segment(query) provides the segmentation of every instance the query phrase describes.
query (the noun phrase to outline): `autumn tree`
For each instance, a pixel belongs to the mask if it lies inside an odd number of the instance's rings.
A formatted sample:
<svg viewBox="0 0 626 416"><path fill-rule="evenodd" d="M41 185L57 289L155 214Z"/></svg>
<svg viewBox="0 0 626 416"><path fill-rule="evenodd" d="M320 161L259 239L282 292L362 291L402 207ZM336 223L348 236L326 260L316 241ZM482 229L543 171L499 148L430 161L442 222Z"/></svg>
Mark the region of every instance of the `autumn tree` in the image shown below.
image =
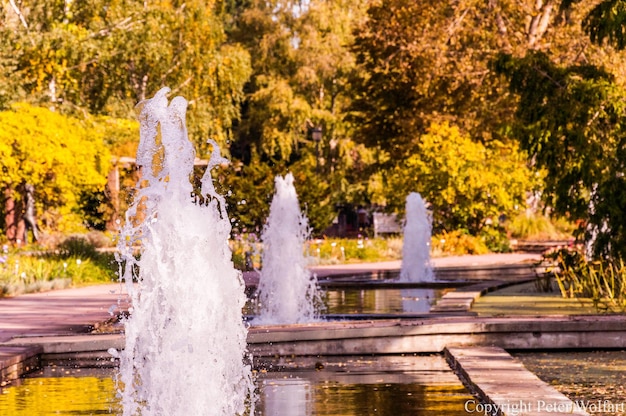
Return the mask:
<svg viewBox="0 0 626 416"><path fill-rule="evenodd" d="M103 136L94 125L94 121L82 121L59 114L50 110L25 104L15 104L11 109L0 112L0 164L0 187L2 191L5 230L9 241L23 240L23 204L24 188L26 184L34 185L36 206L39 225L46 231L70 232L85 229L85 208L82 204L83 197L103 190L110 165L110 153L105 145Z"/></svg>
<svg viewBox="0 0 626 416"><path fill-rule="evenodd" d="M247 177L261 189L272 189L274 176L293 172L300 202L306 209L311 224L319 231L327 227L335 214L335 205L343 201L359 197L346 183L356 180L354 160L360 159L365 149L354 145L351 139L351 126L345 121L346 109L351 99L348 87L349 78L354 66L354 59L349 47L352 41L352 29L364 15L366 1L310 1L309 2L251 1L250 6L236 14L231 33L232 39L246 46L251 55L253 74L247 86L241 123L237 126L235 139L231 145L231 152L240 167L237 173L245 182ZM255 218L249 217L248 226L263 224L272 193L268 193L263 207ZM241 208L239 201L249 199L234 188L230 204L236 210ZM314 129L322 129L321 141L311 134ZM260 169L250 164L265 164L268 168ZM254 172L265 171L264 176L255 177Z"/></svg>
<svg viewBox="0 0 626 416"><path fill-rule="evenodd" d="M20 78L20 86L27 100L56 108L60 111L77 114L82 111L125 118L134 118L133 107L164 86L170 86L172 94L183 95L189 102L189 130L199 149L206 150L205 141L210 136L224 144L229 137L232 124L238 115L243 85L249 75L249 56L242 48L227 42L223 28L221 3L198 1L185 2L171 1L153 3L131 0L76 2L55 1L33 2L13 2L15 8L4 8L5 24L1 27L3 39L2 56L6 59L12 55L15 69Z"/></svg>
<svg viewBox="0 0 626 416"><path fill-rule="evenodd" d="M547 170L544 196L548 203L557 213L568 216L579 224L578 233L588 246L590 256L614 260L626 257L626 230L624 226L626 218L626 185L624 173L626 137L623 127L626 114L624 79L619 70L615 71L611 60L587 59L574 63L562 63L542 51L534 51L521 58L503 54L494 66L508 78L510 89L520 98L512 133L528 153L534 166ZM607 0L595 4L583 20L583 26L593 43L611 48L623 49L625 45L622 37L626 15L626 6L623 1Z"/></svg>
<svg viewBox="0 0 626 416"><path fill-rule="evenodd" d="M404 164L388 174L389 185L393 192L383 192L387 205L397 211L403 211L405 197L412 192L419 192L428 203L433 213L433 228L434 232L453 231L458 229L459 225L473 235L478 235L487 224L497 224L501 215L510 218L518 214L525 206L526 192L539 184L540 177L532 173L526 164L526 156L515 142L505 143L495 140L486 145L471 139L467 134L463 134L459 128L446 123L438 124L434 123L427 128L425 134L415 139L415 152L405 159Z"/></svg>
<svg viewBox="0 0 626 416"><path fill-rule="evenodd" d="M526 74L536 73L511 90L509 81L495 63L504 55L515 61L538 56L548 57L552 64L561 67L605 67L623 81L618 56L606 52L591 43L580 23L600 1L588 2L546 0L538 1L470 1L449 2L394 0L384 0L372 5L368 11L368 19L357 30L354 48L357 60L357 76L354 80L355 99L351 108L356 130L355 139L377 153L377 175L382 184L381 200L387 202L397 199L393 194L394 175L429 159L419 141L430 136L430 126L448 124L459 128L461 136L466 136L492 150L491 145L512 149L511 140L522 140L522 150L530 153L533 169L541 169L546 166L536 164L536 155L523 142L522 131L512 126L530 127L528 118L520 117L519 111L529 116L549 113L551 117L563 112L570 97L544 91L552 72L540 79L545 68L533 65L531 58L526 61ZM457 216L459 227L476 228L473 224L485 216L477 214L463 219ZM437 204L441 211L433 213L451 219L443 205ZM572 117L572 131L586 129ZM415 189L425 188L416 178L412 184ZM450 192L454 190L442 188L439 192ZM452 165L462 161L449 160Z"/></svg>

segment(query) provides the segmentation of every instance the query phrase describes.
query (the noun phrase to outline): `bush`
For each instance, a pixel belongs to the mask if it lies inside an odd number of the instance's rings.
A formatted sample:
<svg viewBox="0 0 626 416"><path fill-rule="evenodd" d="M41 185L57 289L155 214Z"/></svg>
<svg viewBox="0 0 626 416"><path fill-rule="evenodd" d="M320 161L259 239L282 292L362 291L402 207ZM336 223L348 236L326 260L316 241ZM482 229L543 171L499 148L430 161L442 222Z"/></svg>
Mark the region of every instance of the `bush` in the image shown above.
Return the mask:
<svg viewBox="0 0 626 416"><path fill-rule="evenodd" d="M471 235L465 230L456 230L451 232L444 232L433 238L432 248L433 256L450 255L484 254L486 254L490 252L484 241L477 237Z"/></svg>
<svg viewBox="0 0 626 416"><path fill-rule="evenodd" d="M405 196L413 192L419 192L424 200L428 203L433 214L433 231L437 233L462 227L477 236L485 225L502 215L510 216L516 215L520 207L524 207L526 193L535 187L537 179L527 167L526 158L514 142L501 143L495 140L485 145L469 136L456 126L445 123L430 125L425 135L415 139L404 160L389 174L389 185L381 189L387 206L397 212L402 212L405 205Z"/></svg>
<svg viewBox="0 0 626 416"><path fill-rule="evenodd" d="M485 226L481 231L479 237L481 240L489 250L489 251L499 253L506 253L511 251L510 241L508 237L504 228L497 226Z"/></svg>

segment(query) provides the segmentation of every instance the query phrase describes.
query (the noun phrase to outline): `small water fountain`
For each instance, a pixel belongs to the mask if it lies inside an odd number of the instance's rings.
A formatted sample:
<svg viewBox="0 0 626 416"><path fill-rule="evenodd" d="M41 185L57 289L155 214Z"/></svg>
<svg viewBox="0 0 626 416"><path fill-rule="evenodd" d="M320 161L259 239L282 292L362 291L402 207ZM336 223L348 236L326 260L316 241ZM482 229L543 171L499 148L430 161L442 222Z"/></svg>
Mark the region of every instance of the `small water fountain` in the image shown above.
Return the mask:
<svg viewBox="0 0 626 416"><path fill-rule="evenodd" d="M263 242L262 265L258 290L258 314L252 323L259 324L282 324L310 322L318 318L317 305L320 303L316 279L307 268L308 262L303 250L310 232L307 218L301 213L295 188L293 175L289 173L285 177L277 176L275 180L275 193L271 203L269 216L261 237Z"/></svg>
<svg viewBox="0 0 626 416"><path fill-rule="evenodd" d="M231 228L223 197L216 193L210 174L211 168L226 161L219 156L219 148L212 142L214 151L202 180L201 194L195 193L189 177L193 174L195 152L187 136L185 118L187 103L182 97L175 97L168 106L166 95L170 90L164 87L151 99L140 104L140 143L136 158L142 175L138 184L134 201L126 216L126 222L120 236L118 261L123 265L122 276L132 302L131 314L125 321L126 348L121 351L109 350L120 359L119 377L124 415L231 415L254 411L252 372L250 365L245 364L247 330L242 319L242 308L246 300L242 276L233 266L228 240ZM140 256L135 255L136 246L140 246Z"/></svg>
<svg viewBox="0 0 626 416"><path fill-rule="evenodd" d="M430 253L432 226L432 218L420 194L412 191L406 198L406 221L404 227L404 231L402 257L402 262L400 276L400 281L409 282L432 282L434 277L430 261Z"/></svg>

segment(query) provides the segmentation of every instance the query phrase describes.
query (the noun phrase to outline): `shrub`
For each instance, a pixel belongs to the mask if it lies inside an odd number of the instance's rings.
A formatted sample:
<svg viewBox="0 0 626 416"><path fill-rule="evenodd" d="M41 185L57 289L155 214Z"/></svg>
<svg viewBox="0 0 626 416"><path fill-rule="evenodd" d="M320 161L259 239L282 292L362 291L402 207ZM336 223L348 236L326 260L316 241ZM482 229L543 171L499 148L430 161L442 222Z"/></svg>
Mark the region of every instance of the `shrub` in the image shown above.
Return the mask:
<svg viewBox="0 0 626 416"><path fill-rule="evenodd" d="M444 232L436 236L433 240L432 246L433 248L433 255L455 255L478 254L486 254L490 252L484 241L477 237L471 235L465 230L456 230L451 232Z"/></svg>

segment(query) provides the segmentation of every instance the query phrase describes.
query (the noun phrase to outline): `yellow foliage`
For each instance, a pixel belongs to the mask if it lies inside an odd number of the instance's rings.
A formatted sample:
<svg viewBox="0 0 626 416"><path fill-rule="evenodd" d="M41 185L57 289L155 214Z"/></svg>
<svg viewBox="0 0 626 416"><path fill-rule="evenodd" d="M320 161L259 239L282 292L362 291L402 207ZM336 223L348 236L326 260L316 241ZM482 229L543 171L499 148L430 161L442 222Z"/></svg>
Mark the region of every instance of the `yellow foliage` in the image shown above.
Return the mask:
<svg viewBox="0 0 626 416"><path fill-rule="evenodd" d="M445 123L431 125L427 132L416 140L411 153L402 164L394 171L390 181L393 196L399 195L403 198L411 192L418 192L430 203L433 214L434 225L437 230L467 229L472 234L477 232L489 221L494 221L502 214L510 217L524 207L526 194L534 185L534 178L525 163L524 155L515 143L504 143L493 140L487 146L473 140L456 126ZM402 199L397 205L404 204Z"/></svg>
<svg viewBox="0 0 626 416"><path fill-rule="evenodd" d="M69 226L68 222L80 221L76 214L81 193L103 191L110 166L110 154L104 143L103 130L94 128L92 121L83 121L65 116L46 109L25 104L15 104L11 110L0 112L0 147L1 167L0 186L4 189L15 189L22 184L29 183L33 184L36 191L37 211L46 217L46 226L60 228Z"/></svg>

